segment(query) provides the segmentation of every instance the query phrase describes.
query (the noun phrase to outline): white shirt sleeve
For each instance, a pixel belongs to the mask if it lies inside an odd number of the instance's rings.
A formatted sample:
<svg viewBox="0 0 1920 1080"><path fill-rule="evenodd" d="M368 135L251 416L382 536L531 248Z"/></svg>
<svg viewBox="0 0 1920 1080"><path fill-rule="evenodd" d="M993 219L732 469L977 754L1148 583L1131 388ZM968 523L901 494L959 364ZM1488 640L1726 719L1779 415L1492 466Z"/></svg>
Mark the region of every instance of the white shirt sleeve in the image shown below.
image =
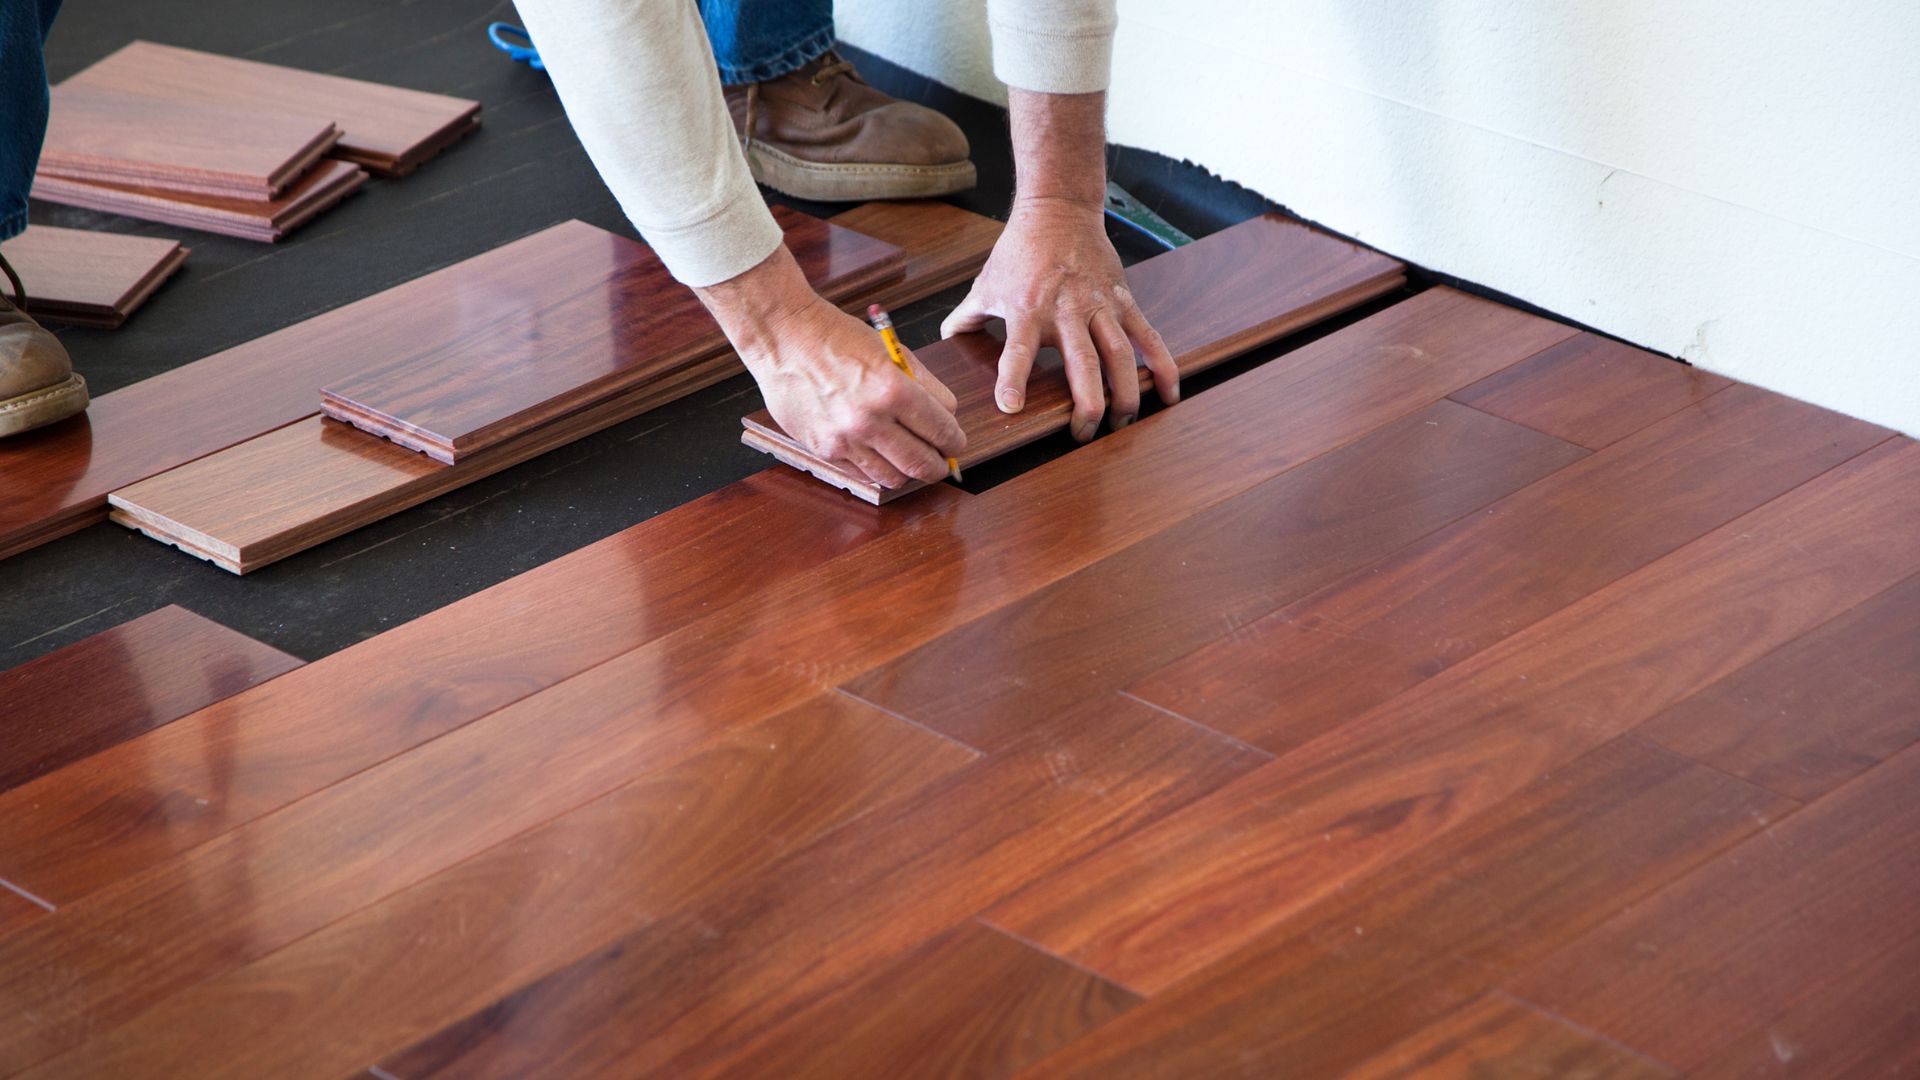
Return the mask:
<svg viewBox="0 0 1920 1080"><path fill-rule="evenodd" d="M782 234L756 188L723 98L712 51L694 0L517 0L516 6L556 88L570 121L593 163L626 214L677 280L695 287L726 281L762 262L782 242Z"/></svg>
<svg viewBox="0 0 1920 1080"><path fill-rule="evenodd" d="M1117 24L1116 0L989 0L988 11L992 39L995 76L1012 88L1046 93L1077 94L1107 90L1110 77L1113 37Z"/></svg>

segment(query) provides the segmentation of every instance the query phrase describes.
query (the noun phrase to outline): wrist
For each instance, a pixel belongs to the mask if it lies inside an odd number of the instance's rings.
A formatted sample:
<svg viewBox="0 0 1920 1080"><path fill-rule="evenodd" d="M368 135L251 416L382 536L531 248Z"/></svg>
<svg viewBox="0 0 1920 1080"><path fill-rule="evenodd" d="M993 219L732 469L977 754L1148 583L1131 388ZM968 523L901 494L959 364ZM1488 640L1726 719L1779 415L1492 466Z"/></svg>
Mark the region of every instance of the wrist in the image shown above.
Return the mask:
<svg viewBox="0 0 1920 1080"><path fill-rule="evenodd" d="M823 302L807 280L788 248L783 243L758 265L726 281L694 290L749 368L764 360L769 362L775 354L774 345L788 326Z"/></svg>

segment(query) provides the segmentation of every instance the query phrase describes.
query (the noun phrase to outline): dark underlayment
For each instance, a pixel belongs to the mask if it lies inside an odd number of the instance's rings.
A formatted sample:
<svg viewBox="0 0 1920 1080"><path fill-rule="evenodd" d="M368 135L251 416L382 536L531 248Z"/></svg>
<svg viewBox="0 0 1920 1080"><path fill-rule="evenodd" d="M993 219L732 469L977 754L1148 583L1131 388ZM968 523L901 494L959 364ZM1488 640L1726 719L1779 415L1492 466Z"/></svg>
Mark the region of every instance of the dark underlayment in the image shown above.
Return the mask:
<svg viewBox="0 0 1920 1080"><path fill-rule="evenodd" d="M121 502L254 539L273 564L239 578L105 522L0 560L11 649L0 661L0 1076L875 1077L1905 1076L1920 1060L1920 446L1907 437L1412 274L1388 257L1338 244L1363 264L1316 326L1313 291L1198 289L1228 343L1209 342L1191 311L1165 319L1195 354L1235 352L1173 404L1080 447L1058 434L980 465L986 481L933 484L875 505L736 443L759 399L737 380L681 397L680 368L658 373L664 402L623 422L535 402L512 469L442 462L310 411L229 440L169 484L135 478ZM483 99L489 125L397 185L381 182L257 265L224 240L112 335L66 331L77 353L97 346L106 393L256 340L571 218L614 229L540 83L468 63L480 13L366 5L317 20L280 7L179 32L181 43ZM993 226L925 208L862 207L839 221L901 251L889 298L964 282ZM284 444L313 464L300 481L403 493L321 540L249 519L246 500ZM1221 198L1199 246L1135 266L1136 282L1217 257L1284 268L1328 238ZM64 66L156 32L134 8L118 24L75 12ZM526 227L493 231L486 213L549 165L583 204L535 194ZM928 344L952 289L903 306L911 343ZM323 497L260 504L309 528ZM297 304L258 284L311 278L323 293ZM39 495L55 522L83 484ZM407 461L363 477L370 445ZM147 229L60 213L53 223ZM237 329L195 321L231 309Z"/></svg>

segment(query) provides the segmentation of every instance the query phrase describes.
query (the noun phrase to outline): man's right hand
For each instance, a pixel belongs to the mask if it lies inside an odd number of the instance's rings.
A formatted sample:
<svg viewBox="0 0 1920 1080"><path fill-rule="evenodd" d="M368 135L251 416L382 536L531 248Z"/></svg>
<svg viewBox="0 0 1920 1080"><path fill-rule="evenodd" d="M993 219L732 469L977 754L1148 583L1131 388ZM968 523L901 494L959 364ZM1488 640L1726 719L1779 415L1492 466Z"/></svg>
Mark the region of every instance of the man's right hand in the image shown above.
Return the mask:
<svg viewBox="0 0 1920 1080"><path fill-rule="evenodd" d="M696 290L756 379L771 414L789 435L841 469L887 488L898 488L913 479L934 483L948 474L944 458L958 455L965 444L953 394L907 352L919 381L910 380L893 364L877 331L817 296L784 244L759 265L728 281Z"/></svg>

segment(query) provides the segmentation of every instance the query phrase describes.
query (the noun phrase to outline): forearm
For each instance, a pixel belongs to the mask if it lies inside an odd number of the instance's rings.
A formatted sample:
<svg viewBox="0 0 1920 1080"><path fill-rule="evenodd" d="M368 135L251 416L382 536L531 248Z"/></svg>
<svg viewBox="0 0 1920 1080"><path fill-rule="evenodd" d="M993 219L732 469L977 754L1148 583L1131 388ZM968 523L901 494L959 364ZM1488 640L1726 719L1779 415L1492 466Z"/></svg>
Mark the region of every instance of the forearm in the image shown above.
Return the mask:
<svg viewBox="0 0 1920 1080"><path fill-rule="evenodd" d="M698 287L724 281L764 262L782 238L753 182L725 106L710 47L694 4L679 0L518 0L517 4L584 148L624 211L678 280Z"/></svg>
<svg viewBox="0 0 1920 1080"><path fill-rule="evenodd" d="M1099 210L1104 200L1105 182L1104 135L1105 93L1069 94L1042 93L1014 88L1009 93L1012 140L1017 178L1016 200L1023 203L1039 201L1061 202Z"/></svg>

